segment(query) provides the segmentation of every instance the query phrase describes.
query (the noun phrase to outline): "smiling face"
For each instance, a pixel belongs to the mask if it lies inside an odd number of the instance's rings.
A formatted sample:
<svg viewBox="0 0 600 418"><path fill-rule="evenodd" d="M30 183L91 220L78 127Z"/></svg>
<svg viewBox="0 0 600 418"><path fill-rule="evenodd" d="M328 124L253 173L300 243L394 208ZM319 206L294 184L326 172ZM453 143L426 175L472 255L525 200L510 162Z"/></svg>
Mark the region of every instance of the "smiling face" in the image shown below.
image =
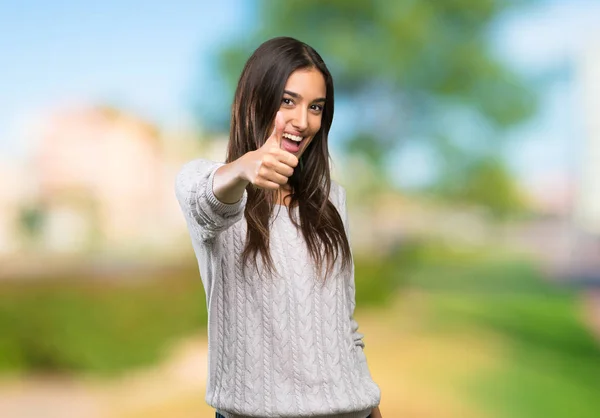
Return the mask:
<svg viewBox="0 0 600 418"><path fill-rule="evenodd" d="M326 95L326 84L323 74L315 68L295 70L289 77L285 86L279 111L283 114L285 125L282 141L282 148L299 158L321 128L321 124Z"/></svg>

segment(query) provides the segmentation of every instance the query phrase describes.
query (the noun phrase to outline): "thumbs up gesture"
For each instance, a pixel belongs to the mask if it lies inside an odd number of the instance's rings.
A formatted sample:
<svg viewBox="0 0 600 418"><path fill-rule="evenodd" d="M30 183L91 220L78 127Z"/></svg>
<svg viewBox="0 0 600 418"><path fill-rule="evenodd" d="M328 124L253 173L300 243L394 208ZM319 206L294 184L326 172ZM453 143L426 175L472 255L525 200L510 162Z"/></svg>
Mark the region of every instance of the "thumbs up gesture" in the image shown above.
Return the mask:
<svg viewBox="0 0 600 418"><path fill-rule="evenodd" d="M288 182L288 178L293 174L294 170L298 163L297 157L289 152L281 148L282 136L285 126L285 122L282 114L278 112L275 119L274 130L262 147L254 151L249 152L243 156L245 169L244 170L246 179L257 187L272 190L277 190Z"/></svg>

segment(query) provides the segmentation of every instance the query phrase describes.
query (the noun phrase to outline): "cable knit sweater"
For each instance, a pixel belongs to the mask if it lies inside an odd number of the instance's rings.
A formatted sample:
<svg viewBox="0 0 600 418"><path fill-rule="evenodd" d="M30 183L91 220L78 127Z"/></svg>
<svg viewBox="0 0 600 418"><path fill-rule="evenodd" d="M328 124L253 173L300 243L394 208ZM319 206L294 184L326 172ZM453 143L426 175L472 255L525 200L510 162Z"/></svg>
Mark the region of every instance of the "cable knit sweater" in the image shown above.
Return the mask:
<svg viewBox="0 0 600 418"><path fill-rule="evenodd" d="M287 207L278 206L271 218L270 249L277 273L269 277L259 259L258 264L242 269L241 254L244 248L247 226L243 215L247 197L246 191L238 203L230 204L221 203L212 192L213 175L222 163L199 159L184 165L176 178L176 195L186 220L206 294L208 313L208 375L206 401L227 418L254 417L312 417L365 418L380 401L380 390L371 377L363 351L364 345L353 315L355 304L354 268L342 271L338 261L332 275L323 282L315 278L314 267L302 235L291 222ZM349 236L344 188L332 181L330 199L339 211Z"/></svg>

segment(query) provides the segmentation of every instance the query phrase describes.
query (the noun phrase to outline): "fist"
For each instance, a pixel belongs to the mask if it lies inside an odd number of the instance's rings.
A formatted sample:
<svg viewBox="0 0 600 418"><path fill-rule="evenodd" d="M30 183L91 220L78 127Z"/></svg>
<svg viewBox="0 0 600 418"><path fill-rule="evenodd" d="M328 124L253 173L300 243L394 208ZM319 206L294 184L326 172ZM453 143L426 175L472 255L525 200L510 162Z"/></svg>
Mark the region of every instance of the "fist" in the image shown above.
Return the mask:
<svg viewBox="0 0 600 418"><path fill-rule="evenodd" d="M297 157L281 148L282 136L285 126L282 114L279 111L276 116L274 130L262 147L255 151L248 152L244 157L245 161L247 180L258 188L273 190L277 190L287 183L289 178L293 173L298 163Z"/></svg>

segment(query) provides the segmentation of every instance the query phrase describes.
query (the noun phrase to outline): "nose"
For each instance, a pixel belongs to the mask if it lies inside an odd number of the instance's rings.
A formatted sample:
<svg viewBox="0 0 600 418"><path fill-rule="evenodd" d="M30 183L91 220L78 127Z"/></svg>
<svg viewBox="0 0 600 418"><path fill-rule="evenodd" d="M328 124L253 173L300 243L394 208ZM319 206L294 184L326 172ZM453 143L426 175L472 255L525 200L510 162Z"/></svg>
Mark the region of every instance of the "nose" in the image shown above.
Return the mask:
<svg viewBox="0 0 600 418"><path fill-rule="evenodd" d="M291 122L293 127L299 131L304 131L308 126L308 111L302 106L298 106L295 111Z"/></svg>

